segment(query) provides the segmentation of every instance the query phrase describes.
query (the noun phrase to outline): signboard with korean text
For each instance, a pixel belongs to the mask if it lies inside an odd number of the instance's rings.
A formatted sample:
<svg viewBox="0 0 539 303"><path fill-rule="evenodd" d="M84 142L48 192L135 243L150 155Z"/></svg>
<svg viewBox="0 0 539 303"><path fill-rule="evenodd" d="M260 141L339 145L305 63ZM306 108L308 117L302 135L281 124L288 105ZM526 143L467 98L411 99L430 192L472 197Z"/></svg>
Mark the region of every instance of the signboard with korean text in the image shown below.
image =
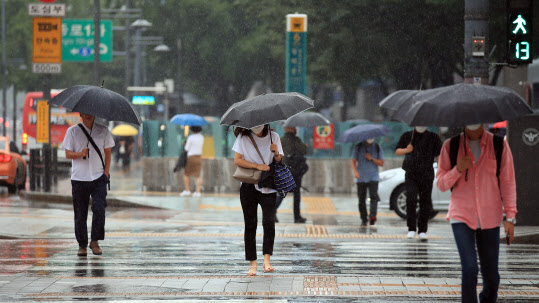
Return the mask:
<svg viewBox="0 0 539 303"><path fill-rule="evenodd" d="M35 73L60 73L61 71L62 54L61 41L62 40L61 31L62 18L58 17L33 17L32 58L32 71Z"/></svg>
<svg viewBox="0 0 539 303"><path fill-rule="evenodd" d="M57 17L61 17L65 16L66 9L65 8L65 4L58 4L38 3L30 3L28 6L28 14L31 16L40 16Z"/></svg>
<svg viewBox="0 0 539 303"><path fill-rule="evenodd" d="M303 14L289 14L287 17L286 60L286 92L297 92L305 94L306 90L306 79L307 31L307 15Z"/></svg>
<svg viewBox="0 0 539 303"><path fill-rule="evenodd" d="M94 21L91 19L64 19L62 23L62 60L68 62L92 62L94 58ZM100 20L100 62L112 62L112 40L112 20Z"/></svg>
<svg viewBox="0 0 539 303"><path fill-rule="evenodd" d="M37 112L36 135L36 141L39 143L49 143L49 105L47 100L37 100Z"/></svg>
<svg viewBox="0 0 539 303"><path fill-rule="evenodd" d="M62 35L61 30L62 18L34 17L33 20L33 54L32 59L33 63L62 63L62 50L61 45Z"/></svg>
<svg viewBox="0 0 539 303"><path fill-rule="evenodd" d="M314 127L313 136L313 148L316 149L333 149L334 147L334 126L332 123L331 125L323 126L318 126Z"/></svg>

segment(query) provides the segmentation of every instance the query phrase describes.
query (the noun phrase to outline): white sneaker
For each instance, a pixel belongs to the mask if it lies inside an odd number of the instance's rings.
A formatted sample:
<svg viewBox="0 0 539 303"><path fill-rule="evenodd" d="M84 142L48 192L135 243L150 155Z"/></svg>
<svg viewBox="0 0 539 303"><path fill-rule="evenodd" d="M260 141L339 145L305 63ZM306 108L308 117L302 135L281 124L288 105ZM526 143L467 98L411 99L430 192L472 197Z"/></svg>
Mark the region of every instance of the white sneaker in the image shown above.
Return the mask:
<svg viewBox="0 0 539 303"><path fill-rule="evenodd" d="M193 192L193 197L201 197L201 193L195 192L194 194Z"/></svg>
<svg viewBox="0 0 539 303"><path fill-rule="evenodd" d="M428 238L426 234L427 233L421 232L423 233L419 233L419 238L421 241L425 241L429 239Z"/></svg>
<svg viewBox="0 0 539 303"><path fill-rule="evenodd" d="M185 191L185 190L179 195L182 197L190 196L191 194L191 192L189 191Z"/></svg>
<svg viewBox="0 0 539 303"><path fill-rule="evenodd" d="M409 239L411 239L415 238L416 234L416 232L414 231L409 231L407 235L408 240Z"/></svg>

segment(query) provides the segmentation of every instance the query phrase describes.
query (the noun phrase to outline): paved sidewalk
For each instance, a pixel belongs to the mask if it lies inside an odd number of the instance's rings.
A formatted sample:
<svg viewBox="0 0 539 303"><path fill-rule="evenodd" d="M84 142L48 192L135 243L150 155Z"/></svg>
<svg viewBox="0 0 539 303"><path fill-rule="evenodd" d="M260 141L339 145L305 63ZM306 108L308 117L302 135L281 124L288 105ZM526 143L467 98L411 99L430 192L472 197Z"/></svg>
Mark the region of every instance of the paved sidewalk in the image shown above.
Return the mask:
<svg viewBox="0 0 539 303"><path fill-rule="evenodd" d="M124 204L107 209L106 240L100 242L104 254L99 256L76 257L77 246L73 233L73 214L69 195L65 191L71 186L65 180L59 183L55 195L34 194L44 196L48 202L38 202L15 196L0 195L0 302L71 302L90 301L121 302L128 301L160 302L164 301L199 302L210 300L227 300L235 302L359 302L457 302L460 297L460 262L449 224L442 213L430 222L427 242L406 238L406 222L385 207L380 208L376 225L360 229L356 198L352 196L304 196L302 203L302 213L308 220L306 224L293 224L292 197L286 197L279 211L272 265L277 271L263 274L261 257L262 228L260 211L257 244L259 254L258 275L254 277L245 276L250 264L244 258L243 231L243 217L238 195L204 195L200 198L180 198L177 193L143 193L137 190L138 183L132 175L115 172L117 182L110 195ZM539 302L539 245L531 243L500 246L500 281L499 302ZM517 226L517 233L537 234L538 228Z"/></svg>

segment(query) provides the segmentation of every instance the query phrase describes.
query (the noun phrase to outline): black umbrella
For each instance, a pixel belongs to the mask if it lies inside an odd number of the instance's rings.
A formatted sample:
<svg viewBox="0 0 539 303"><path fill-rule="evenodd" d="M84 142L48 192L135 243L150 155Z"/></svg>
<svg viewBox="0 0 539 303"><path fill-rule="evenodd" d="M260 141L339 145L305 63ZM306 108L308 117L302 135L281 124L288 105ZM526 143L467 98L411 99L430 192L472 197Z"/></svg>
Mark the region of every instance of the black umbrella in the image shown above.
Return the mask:
<svg viewBox="0 0 539 303"><path fill-rule="evenodd" d="M50 103L67 109L71 111L92 115L111 121L121 121L139 125L142 123L139 115L134 109L128 100L124 96L112 91L101 87L82 85L75 85L63 91L55 97L51 99Z"/></svg>
<svg viewBox="0 0 539 303"><path fill-rule="evenodd" d="M221 118L221 125L237 126L244 128L250 128L281 120L285 120L294 115L300 112L308 109L314 107L314 101L300 93L292 92L290 93L279 93L263 94L243 101L237 102L230 106Z"/></svg>
<svg viewBox="0 0 539 303"><path fill-rule="evenodd" d="M331 122L325 117L322 114L314 112L301 112L289 118L284 122L283 127L309 127L322 126L331 124Z"/></svg>
<svg viewBox="0 0 539 303"><path fill-rule="evenodd" d="M392 118L411 126L439 126L454 127L480 123L491 123L506 120L510 120L533 112L521 97L513 89L485 85L459 84L455 85L425 90L404 90L393 93L380 102L380 106L394 111Z"/></svg>

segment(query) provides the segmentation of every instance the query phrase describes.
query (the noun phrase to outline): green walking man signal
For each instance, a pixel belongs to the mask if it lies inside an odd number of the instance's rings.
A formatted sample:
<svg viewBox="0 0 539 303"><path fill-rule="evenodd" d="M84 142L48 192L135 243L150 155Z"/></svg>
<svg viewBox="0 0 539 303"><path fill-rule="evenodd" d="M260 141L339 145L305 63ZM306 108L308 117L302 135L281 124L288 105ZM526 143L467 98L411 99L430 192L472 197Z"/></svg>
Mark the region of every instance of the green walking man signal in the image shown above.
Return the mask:
<svg viewBox="0 0 539 303"><path fill-rule="evenodd" d="M507 60L509 64L528 64L532 62L532 46L533 36L532 32L533 8L533 0L507 0L507 23L508 45Z"/></svg>

